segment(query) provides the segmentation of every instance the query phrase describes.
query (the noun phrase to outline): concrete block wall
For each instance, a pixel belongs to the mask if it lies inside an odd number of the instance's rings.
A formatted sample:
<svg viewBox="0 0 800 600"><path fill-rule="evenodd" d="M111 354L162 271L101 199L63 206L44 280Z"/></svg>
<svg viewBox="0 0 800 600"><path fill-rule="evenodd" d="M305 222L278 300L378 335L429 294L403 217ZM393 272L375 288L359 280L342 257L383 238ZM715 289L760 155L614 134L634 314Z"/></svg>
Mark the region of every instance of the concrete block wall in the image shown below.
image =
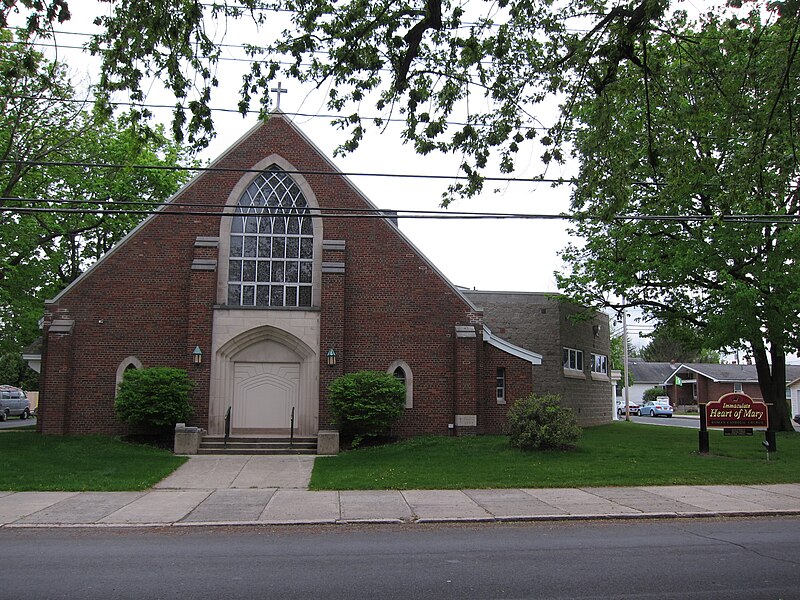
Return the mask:
<svg viewBox="0 0 800 600"><path fill-rule="evenodd" d="M542 364L533 367L532 390L538 394L559 394L564 406L572 407L582 427L610 422L613 416L610 378L591 373L590 361L592 352L610 357L609 321L604 313L591 313L588 320L576 321L572 318L584 309L561 301L553 295L541 293L466 291L465 295L479 308L483 310L486 324L498 335L517 345L542 354ZM562 362L562 351L566 347L583 351L583 370L579 373L565 371ZM596 336L594 326L598 327Z"/></svg>

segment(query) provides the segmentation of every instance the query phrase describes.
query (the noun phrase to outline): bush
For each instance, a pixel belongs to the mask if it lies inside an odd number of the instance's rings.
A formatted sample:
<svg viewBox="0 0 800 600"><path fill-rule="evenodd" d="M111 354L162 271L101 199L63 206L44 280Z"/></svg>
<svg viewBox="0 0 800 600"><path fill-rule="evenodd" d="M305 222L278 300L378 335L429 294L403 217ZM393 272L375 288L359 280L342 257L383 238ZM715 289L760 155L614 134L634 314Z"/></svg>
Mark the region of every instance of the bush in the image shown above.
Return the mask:
<svg viewBox="0 0 800 600"><path fill-rule="evenodd" d="M162 367L153 368L133 369L126 371L115 401L115 410L119 419L130 423L148 425L163 428L173 427L177 422L185 422L193 412L189 400L189 392L194 384L188 377L186 371L174 368Z"/></svg>
<svg viewBox="0 0 800 600"><path fill-rule="evenodd" d="M570 449L575 447L581 435L582 431L572 410L561 406L559 396L550 394L542 396L532 394L527 397L516 401L508 412L508 424L507 428L511 445L525 450L540 449Z"/></svg>
<svg viewBox="0 0 800 600"><path fill-rule="evenodd" d="M26 362L20 353L13 352L0 355L0 384L10 385L21 388L27 391L33 391L38 390L39 380L39 374L28 367Z"/></svg>
<svg viewBox="0 0 800 600"><path fill-rule="evenodd" d="M387 434L391 426L402 413L405 405L405 385L392 374L375 371L363 371L344 375L332 381L329 387L329 407L336 423L344 438L352 436L352 447L356 447L365 437L375 437Z"/></svg>
<svg viewBox="0 0 800 600"><path fill-rule="evenodd" d="M658 396L666 395L663 388L659 387L655 387L647 389L643 392L642 399L642 404L649 401L655 401Z"/></svg>

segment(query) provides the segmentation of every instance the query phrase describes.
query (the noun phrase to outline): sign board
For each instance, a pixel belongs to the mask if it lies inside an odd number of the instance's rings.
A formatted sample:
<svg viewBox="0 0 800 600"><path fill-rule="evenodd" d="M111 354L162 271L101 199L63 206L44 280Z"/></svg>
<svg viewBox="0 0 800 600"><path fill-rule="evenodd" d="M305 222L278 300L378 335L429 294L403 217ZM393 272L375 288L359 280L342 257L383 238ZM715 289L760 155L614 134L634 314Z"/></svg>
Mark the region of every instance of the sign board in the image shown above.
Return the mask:
<svg viewBox="0 0 800 600"><path fill-rule="evenodd" d="M768 428L768 413L766 404L760 401L756 401L745 394L737 392L722 395L719 400L706 403L706 421L707 427L722 428Z"/></svg>
<svg viewBox="0 0 800 600"><path fill-rule="evenodd" d="M735 429L731 428L725 428L723 435L726 436L735 436L733 437L742 436L753 436L753 428L739 428Z"/></svg>
<svg viewBox="0 0 800 600"><path fill-rule="evenodd" d="M456 427L477 427L477 415L456 415Z"/></svg>

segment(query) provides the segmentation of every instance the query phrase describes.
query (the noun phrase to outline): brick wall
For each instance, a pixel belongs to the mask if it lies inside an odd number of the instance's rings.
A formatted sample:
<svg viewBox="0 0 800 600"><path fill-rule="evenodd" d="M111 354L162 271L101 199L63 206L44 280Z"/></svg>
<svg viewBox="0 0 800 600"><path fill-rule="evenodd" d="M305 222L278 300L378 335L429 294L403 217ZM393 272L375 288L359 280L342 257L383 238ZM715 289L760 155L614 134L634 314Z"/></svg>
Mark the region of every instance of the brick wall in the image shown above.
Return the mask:
<svg viewBox="0 0 800 600"><path fill-rule="evenodd" d="M539 368L532 366L529 362L510 355L484 343L482 378L482 392L479 411L479 423L483 424L478 433L485 434L500 434L504 433L507 411L518 400L528 396L532 391L534 369ZM498 404L496 391L497 371L501 367L505 369L506 380L505 403Z"/></svg>
<svg viewBox="0 0 800 600"><path fill-rule="evenodd" d="M212 245L196 245L197 239L221 236L219 216L185 215L158 215L143 224L48 307L48 322L57 314L68 314L75 323L69 335L49 335L45 328L41 430L48 433L126 433L134 430L116 420L113 410L116 370L125 357L136 356L144 366L170 366L186 369L197 385L191 397L195 412L189 424L207 427L210 367L211 327L216 299L217 271L192 269L193 261L216 261L219 249ZM396 429L403 437L423 433L447 434L456 412L456 326L473 325L480 331L482 316L412 247L388 220L332 218L324 219L324 239L345 241L345 248L324 258L345 263L345 272L322 274L320 364L320 427L330 426L326 397L327 384L337 374L364 369L384 370L395 360L405 360L414 375L414 407L406 411ZM331 207L361 209L370 205L344 178L312 173L334 170L332 166L300 133L278 116L254 131L214 163L222 169L248 168L275 153L302 171L311 172L305 176L323 209ZM219 211L243 175L235 171L205 172L194 179L175 199L177 203L193 205L191 210ZM196 345L206 353L201 367L192 366L191 353ZM324 356L329 347L337 351L337 366L329 369ZM473 364L480 365L481 344L473 344ZM468 353L461 352L462 360L469 360ZM476 389L465 391L476 397Z"/></svg>
<svg viewBox="0 0 800 600"><path fill-rule="evenodd" d="M575 321L573 317L585 309L560 301L550 294L533 293L465 291L465 295L478 307L483 309L485 321L493 333L513 343L542 355L542 364L533 367L533 391L538 394L557 394L561 396L562 404L573 409L581 425L586 426L610 422L613 415L611 384L607 377L593 376L590 367L591 353L610 356L609 322L605 314L593 312L588 320ZM562 363L562 350L564 346L583 351L583 372L566 375ZM596 336L593 327L598 327Z"/></svg>

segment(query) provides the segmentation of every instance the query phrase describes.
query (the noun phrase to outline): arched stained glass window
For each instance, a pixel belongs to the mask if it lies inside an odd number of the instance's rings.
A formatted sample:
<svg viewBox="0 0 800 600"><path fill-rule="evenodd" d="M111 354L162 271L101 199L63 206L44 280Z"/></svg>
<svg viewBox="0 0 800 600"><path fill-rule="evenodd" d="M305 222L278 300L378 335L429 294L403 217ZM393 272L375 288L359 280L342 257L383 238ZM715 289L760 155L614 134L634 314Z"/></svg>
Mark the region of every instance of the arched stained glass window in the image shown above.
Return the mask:
<svg viewBox="0 0 800 600"><path fill-rule="evenodd" d="M313 225L310 210L301 190L287 173L277 167L272 167L257 177L240 198L231 226L228 287L228 305L239 306L287 307L310 307L312 299Z"/></svg>

